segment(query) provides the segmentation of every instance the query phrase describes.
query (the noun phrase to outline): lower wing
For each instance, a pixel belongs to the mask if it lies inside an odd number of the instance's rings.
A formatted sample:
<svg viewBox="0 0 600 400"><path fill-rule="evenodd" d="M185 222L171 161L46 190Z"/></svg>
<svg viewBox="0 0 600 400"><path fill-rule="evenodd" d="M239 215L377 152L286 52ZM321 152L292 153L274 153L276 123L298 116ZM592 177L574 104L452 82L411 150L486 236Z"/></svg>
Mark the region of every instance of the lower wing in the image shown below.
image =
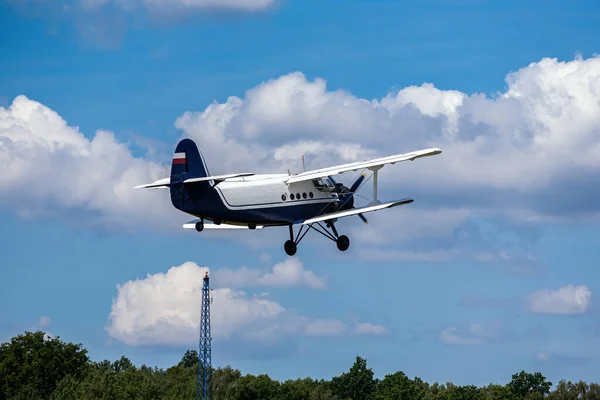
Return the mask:
<svg viewBox="0 0 600 400"><path fill-rule="evenodd" d="M342 211L326 214L311 218L301 223L304 225L311 224L328 220L345 217L358 214L376 211L389 208L412 203L415 200L407 198L402 200L388 202L375 205L368 206Z"/></svg>

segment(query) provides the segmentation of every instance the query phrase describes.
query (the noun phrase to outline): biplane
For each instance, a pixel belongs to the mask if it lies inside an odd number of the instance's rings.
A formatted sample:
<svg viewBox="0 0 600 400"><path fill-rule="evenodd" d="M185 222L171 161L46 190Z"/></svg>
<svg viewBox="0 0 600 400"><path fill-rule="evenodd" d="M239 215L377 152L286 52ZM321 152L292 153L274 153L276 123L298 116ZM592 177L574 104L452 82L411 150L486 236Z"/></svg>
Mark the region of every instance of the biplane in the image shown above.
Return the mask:
<svg viewBox="0 0 600 400"><path fill-rule="evenodd" d="M190 139L184 139L179 142L173 155L170 176L148 184L139 185L134 188L169 188L172 205L179 210L197 218L182 226L201 232L205 229L261 229L266 227L289 226L289 238L284 244L284 251L291 256L296 254L298 245L310 228L335 242L339 251L346 251L351 244L347 235L339 235L335 225L338 219L356 215L368 224L364 214L412 203L414 199L406 198L393 201L382 202L377 198L378 182L378 171L386 165L441 154L441 149L432 148L302 172L297 174L285 173L271 174L235 173L211 176L204 159L195 142ZM354 207L354 195L364 182L366 169L372 172L372 200L366 206ZM358 170L362 172L349 187L334 180L333 175ZM300 225L298 232L294 235L294 225Z"/></svg>

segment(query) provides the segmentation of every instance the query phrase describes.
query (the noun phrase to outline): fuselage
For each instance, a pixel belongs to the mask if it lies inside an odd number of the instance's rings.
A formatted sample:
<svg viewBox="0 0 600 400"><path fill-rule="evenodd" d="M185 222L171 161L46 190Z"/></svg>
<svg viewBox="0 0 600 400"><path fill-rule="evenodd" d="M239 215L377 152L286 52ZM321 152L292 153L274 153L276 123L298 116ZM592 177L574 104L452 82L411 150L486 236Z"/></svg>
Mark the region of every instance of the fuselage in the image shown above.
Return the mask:
<svg viewBox="0 0 600 400"><path fill-rule="evenodd" d="M333 184L329 179L324 178L317 180L286 184L285 180L290 176L287 174L258 174L254 176L234 178L223 181L214 186L194 193L193 188L186 188L190 192L188 199L187 192L182 191L184 199L181 203L176 201L177 196L172 197L174 206L186 213L218 223L238 224L277 225L286 225L311 218L321 214L339 209L340 205L350 203L349 199L332 192Z"/></svg>

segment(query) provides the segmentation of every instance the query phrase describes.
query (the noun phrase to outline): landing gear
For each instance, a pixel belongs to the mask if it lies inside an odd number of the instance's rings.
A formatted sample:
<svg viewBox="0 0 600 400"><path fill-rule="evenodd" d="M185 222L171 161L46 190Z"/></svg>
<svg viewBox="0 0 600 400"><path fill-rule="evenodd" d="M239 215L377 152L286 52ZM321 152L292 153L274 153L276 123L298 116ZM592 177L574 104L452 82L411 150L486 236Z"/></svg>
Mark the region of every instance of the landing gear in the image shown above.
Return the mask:
<svg viewBox="0 0 600 400"><path fill-rule="evenodd" d="M349 238L345 235L342 235L338 237L336 242L337 246L337 248L341 251L345 251L349 248L350 242Z"/></svg>
<svg viewBox="0 0 600 400"><path fill-rule="evenodd" d="M289 224L290 239L284 243L284 251L290 256L296 255L297 250L297 246L306 234L309 229L313 229L322 235L336 243L337 247L340 251L347 251L350 245L350 239L345 235L339 236L333 221L328 221L324 227L320 222L314 224L302 225L295 239L294 237L293 226ZM326 229L330 228L333 233L331 233ZM317 227L313 225L319 225Z"/></svg>
<svg viewBox="0 0 600 400"><path fill-rule="evenodd" d="M199 232L201 232L204 228L204 223L202 218L200 221L196 222L195 227L195 229Z"/></svg>
<svg viewBox="0 0 600 400"><path fill-rule="evenodd" d="M287 255L292 256L296 254L297 248L297 244L292 240L287 240L284 244L284 249Z"/></svg>

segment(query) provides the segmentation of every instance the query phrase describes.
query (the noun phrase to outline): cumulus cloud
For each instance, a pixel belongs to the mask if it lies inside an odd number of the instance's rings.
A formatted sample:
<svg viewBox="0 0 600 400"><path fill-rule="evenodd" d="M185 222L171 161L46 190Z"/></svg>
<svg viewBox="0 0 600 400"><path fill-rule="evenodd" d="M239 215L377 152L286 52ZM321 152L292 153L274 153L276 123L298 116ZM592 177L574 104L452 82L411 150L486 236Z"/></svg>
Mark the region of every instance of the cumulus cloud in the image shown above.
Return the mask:
<svg viewBox="0 0 600 400"><path fill-rule="evenodd" d="M367 227L355 218L343 223L353 229L353 243L362 242L361 255L365 258L442 260L463 255L477 259L519 261L519 268L528 263L536 239L524 226L491 232L477 225L485 217L497 226L518 221L536 222L547 220L598 217L600 198L597 190L589 190L600 182L600 56L563 62L547 58L508 74L506 91L490 96L438 89L430 84L408 87L376 99L359 98L344 90L329 91L325 79L309 80L299 71L258 84L242 97L231 96L223 103L214 102L201 111L185 111L175 122L175 126L198 143L213 174L235 171L274 172L301 171L301 154L306 156L307 169L428 147L441 147L444 152L439 156L386 167L380 173L380 199L412 196L416 202L408 206L367 215L374 222ZM82 212L80 220L115 226L152 226L179 230L181 213L173 211L165 191L131 191L132 186L166 176L167 166L136 157L109 132L99 131L89 139L47 107L19 95L7 109L0 107L0 165L6 167L0 179L0 203L24 215ZM371 194L368 182L359 194L368 200ZM354 179L354 174L343 174L338 180L348 183ZM397 247L391 251L381 251L393 241ZM413 239L432 239L416 246Z"/></svg>
<svg viewBox="0 0 600 400"><path fill-rule="evenodd" d="M527 308L530 312L548 314L584 314L588 309L591 302L591 290L585 285L569 285L553 290L550 289L537 291L529 296L527 300Z"/></svg>
<svg viewBox="0 0 600 400"><path fill-rule="evenodd" d="M253 146L258 150L268 150L273 142L277 151L266 151L269 167L277 162L294 160L299 167L301 151L305 153L312 168L334 162L412 150L417 148L436 146L445 150L441 156L381 170L384 188L403 187L403 193L444 194L439 201L507 209L525 207L533 214L557 215L574 211L569 203L574 197L586 196L583 192L548 199L545 195L567 185L584 185L598 169L600 106L600 57L564 62L546 58L507 76L507 92L491 98L481 94L468 95L454 91L442 91L429 84L404 89L378 100L361 99L343 91L328 91L325 80L308 81L303 74L296 72L264 83L248 91L244 98L231 97L224 104L214 103L201 112L187 112L175 124L204 148L211 148L213 161L226 159L222 165L237 163L246 167L257 164L254 155L259 151L245 152L246 146ZM511 193L510 201L506 201L507 190Z"/></svg>
<svg viewBox="0 0 600 400"><path fill-rule="evenodd" d="M164 177L168 170L166 166L135 157L124 143L119 142L111 132L100 130L89 140L75 127L69 126L58 114L47 107L24 96L17 96L8 109L0 108L0 167L4 171L0 176L0 205L10 208L20 215L27 217L55 215L63 216L74 215L79 226L91 225L127 229L132 225L165 228L181 218L170 207L168 196L158 190L144 193L132 189L137 183ZM169 224L164 224L169 218L176 218Z"/></svg>
<svg viewBox="0 0 600 400"><path fill-rule="evenodd" d="M507 75L507 91L490 96L440 90L429 84L409 87L375 100L361 99L344 90L329 91L324 79L307 80L303 74L296 72L263 83L247 91L243 98L233 96L223 103L213 103L202 111L184 113L176 122L176 127L198 142L201 148L212 149L206 160L221 174L229 170L284 171L288 168L295 172L301 171L301 154L305 154L308 169L375 156L403 152L425 147L441 147L445 153L433 158L384 168L380 173L380 198L414 197L416 202L400 209L367 215L375 222L368 227L354 222L355 239L372 244L360 251L363 258L376 259L444 260L464 256L476 259L506 261L515 271L528 272L538 268L530 252L538 239L527 224L556 219L593 218L598 216L599 194L589 188L597 186L600 169L600 61L599 57L562 62L554 59L544 59ZM377 248L379 244L422 236L436 237L420 250L407 243L393 250ZM491 238L488 230L473 226L483 219L494 222L497 229ZM371 193L368 183L359 194L369 199ZM469 244L465 237L476 238L480 247ZM354 176L340 176L340 181L351 181Z"/></svg>
<svg viewBox="0 0 600 400"><path fill-rule="evenodd" d="M204 272L209 270L188 261L180 266L174 266L165 273L150 275L143 279L133 280L117 286L117 295L113 302L106 329L109 335L130 345L189 345L195 342L199 324L199 313ZM275 338L298 335L323 336L354 334L381 334L381 328L357 321L355 329L339 320L325 319L313 319L293 312L270 298L269 293L264 293L251 295L243 291L220 287L212 290L211 321L212 336L216 340L224 340L235 337L266 343ZM250 285L256 285L255 277L250 276ZM218 270L214 270L214 275L218 277Z"/></svg>
<svg viewBox="0 0 600 400"><path fill-rule="evenodd" d="M461 297L460 304L466 307L477 308L501 308L511 310L521 309L532 313L551 314L583 314L587 312L591 305L592 292L587 285L575 285L571 284L555 289L542 289L525 296L519 296L508 298L491 298L487 296L474 294Z"/></svg>
<svg viewBox="0 0 600 400"><path fill-rule="evenodd" d="M282 262L275 265L271 271L263 273L259 270L246 267L235 269L222 268L214 271L214 281L216 285L233 288L242 287L252 287L256 286L269 287L284 287L303 286L315 289L324 289L327 285L327 281L326 277L318 277L311 271L304 269L301 261L297 258L287 258Z"/></svg>
<svg viewBox="0 0 600 400"><path fill-rule="evenodd" d="M485 344L502 339L507 333L506 327L500 321L492 321L494 322L476 323L472 323L462 327L456 326L450 326L442 330L439 337L443 343L454 345L480 345Z"/></svg>

